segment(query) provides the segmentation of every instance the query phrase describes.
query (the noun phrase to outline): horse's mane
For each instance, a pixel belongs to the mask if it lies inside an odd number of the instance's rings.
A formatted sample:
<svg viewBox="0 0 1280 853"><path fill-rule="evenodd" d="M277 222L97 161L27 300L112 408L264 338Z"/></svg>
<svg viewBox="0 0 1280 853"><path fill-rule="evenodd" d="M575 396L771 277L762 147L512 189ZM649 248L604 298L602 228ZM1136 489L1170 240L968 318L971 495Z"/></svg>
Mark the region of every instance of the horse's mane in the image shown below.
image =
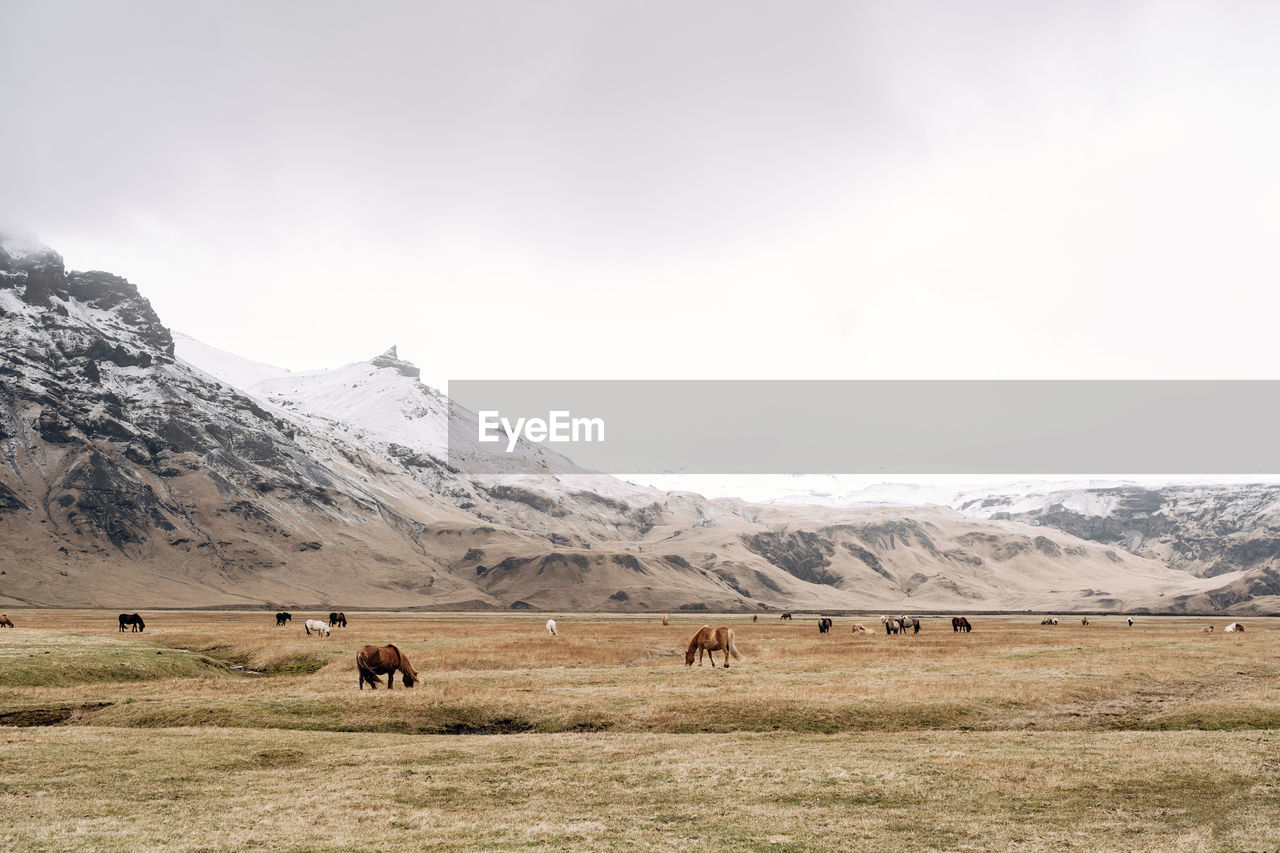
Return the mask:
<svg viewBox="0 0 1280 853"><path fill-rule="evenodd" d="M697 650L699 641L703 636L704 632L709 631L709 626L704 626L696 632L689 644L685 653L688 655L694 654Z"/></svg>

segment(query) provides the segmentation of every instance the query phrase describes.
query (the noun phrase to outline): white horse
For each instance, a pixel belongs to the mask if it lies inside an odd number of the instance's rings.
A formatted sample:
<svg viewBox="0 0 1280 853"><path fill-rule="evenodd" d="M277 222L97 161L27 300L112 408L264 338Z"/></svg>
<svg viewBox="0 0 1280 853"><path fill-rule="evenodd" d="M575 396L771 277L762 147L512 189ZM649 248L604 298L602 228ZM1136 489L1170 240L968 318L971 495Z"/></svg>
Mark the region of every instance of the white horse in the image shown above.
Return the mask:
<svg viewBox="0 0 1280 853"><path fill-rule="evenodd" d="M329 626L326 622L312 619L305 622L304 627L308 636L312 634L313 630L317 634L326 637L330 636L331 632Z"/></svg>
<svg viewBox="0 0 1280 853"><path fill-rule="evenodd" d="M1240 632L1244 632L1244 626L1237 622L1233 622L1224 628L1224 632L1231 633Z"/></svg>
<svg viewBox="0 0 1280 853"><path fill-rule="evenodd" d="M549 619L546 624L546 629L551 636L557 636L557 627L555 619Z"/></svg>

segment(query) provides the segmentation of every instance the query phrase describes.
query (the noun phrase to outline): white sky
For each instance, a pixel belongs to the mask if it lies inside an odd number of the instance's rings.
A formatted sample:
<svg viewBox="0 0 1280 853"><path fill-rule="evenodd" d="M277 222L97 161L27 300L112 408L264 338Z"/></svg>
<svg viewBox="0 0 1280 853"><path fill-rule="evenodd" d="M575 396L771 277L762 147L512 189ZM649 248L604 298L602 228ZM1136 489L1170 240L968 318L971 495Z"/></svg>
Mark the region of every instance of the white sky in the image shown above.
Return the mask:
<svg viewBox="0 0 1280 853"><path fill-rule="evenodd" d="M650 2L108 3L0 0L0 68L6 123L0 138L0 219L63 252L70 267L109 269L137 283L168 325L225 350L294 369L329 367L375 355L394 342L432 384L462 378L1280 378L1273 341L1280 298L1280 4L1268 2Z"/></svg>

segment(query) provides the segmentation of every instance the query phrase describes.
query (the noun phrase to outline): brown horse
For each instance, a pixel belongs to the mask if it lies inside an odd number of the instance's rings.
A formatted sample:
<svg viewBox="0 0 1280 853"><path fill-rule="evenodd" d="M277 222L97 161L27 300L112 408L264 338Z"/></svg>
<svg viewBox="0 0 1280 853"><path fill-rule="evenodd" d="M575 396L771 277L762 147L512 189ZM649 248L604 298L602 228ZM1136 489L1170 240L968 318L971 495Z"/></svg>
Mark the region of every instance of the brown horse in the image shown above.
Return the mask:
<svg viewBox="0 0 1280 853"><path fill-rule="evenodd" d="M713 651L724 651L724 667L729 668L729 654L735 659L742 660L734 643L734 631L724 626L713 629L708 626L703 626L694 636L690 642L685 655L687 665L693 665L695 652L698 658L698 665L702 666L702 656L704 652L711 661L713 668L716 666Z"/></svg>
<svg viewBox="0 0 1280 853"><path fill-rule="evenodd" d="M14 627L14 623L5 615L0 615L0 627L6 627L10 628Z"/></svg>
<svg viewBox="0 0 1280 853"><path fill-rule="evenodd" d="M370 645L363 646L357 654L356 659L360 678L359 682L361 691L367 681L375 691L380 682L378 675L387 674L387 690L393 689L394 675L397 670L401 672L405 688L412 688L418 679L418 674L404 654L394 644L381 647Z"/></svg>
<svg viewBox="0 0 1280 853"><path fill-rule="evenodd" d="M780 619L785 620L792 620L792 614L789 612L785 612L781 614Z"/></svg>

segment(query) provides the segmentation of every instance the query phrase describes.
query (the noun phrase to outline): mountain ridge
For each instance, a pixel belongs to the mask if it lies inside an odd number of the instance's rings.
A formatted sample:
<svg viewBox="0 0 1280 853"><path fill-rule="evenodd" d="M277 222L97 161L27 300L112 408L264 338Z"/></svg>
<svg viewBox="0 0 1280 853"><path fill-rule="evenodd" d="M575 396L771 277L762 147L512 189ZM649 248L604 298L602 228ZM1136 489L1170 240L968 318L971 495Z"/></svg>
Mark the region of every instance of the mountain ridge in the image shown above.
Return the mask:
<svg viewBox="0 0 1280 853"><path fill-rule="evenodd" d="M581 468L540 446L523 445L505 469L465 477L446 460L452 409L447 397L421 383L417 369L394 349L332 371L285 372L223 353L223 364L202 368L190 338L170 333L132 283L107 273L69 273L53 250L0 241L0 451L0 601L7 606L298 606L321 603L354 607L654 611L826 609L1170 609L1212 606L1243 613L1273 603L1265 585L1236 572L1199 578L1149 557L1015 519L975 518L946 508L847 509L759 505L639 486ZM247 391L222 377L232 360Z"/></svg>

